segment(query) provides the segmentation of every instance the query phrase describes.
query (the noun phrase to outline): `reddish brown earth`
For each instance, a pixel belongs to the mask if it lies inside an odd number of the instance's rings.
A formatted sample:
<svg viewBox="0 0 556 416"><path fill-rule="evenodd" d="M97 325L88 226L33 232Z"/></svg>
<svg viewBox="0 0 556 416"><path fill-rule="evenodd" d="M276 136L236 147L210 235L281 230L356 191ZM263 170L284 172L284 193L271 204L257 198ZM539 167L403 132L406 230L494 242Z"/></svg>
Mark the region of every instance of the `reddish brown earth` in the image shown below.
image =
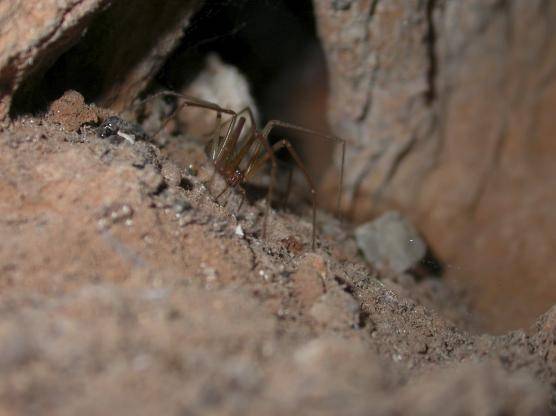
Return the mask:
<svg viewBox="0 0 556 416"><path fill-rule="evenodd" d="M379 274L361 260L347 226L320 212L318 250L310 252L311 221L280 209L271 211L268 238L261 238L264 201L245 206L239 216L234 213L240 196L232 195L226 206L219 205L204 184L211 172L210 164L202 164L202 152L182 137L173 138L163 147L144 142L113 144L97 137L90 124L107 113L83 104L73 113L60 101L46 117L17 119L0 133L0 414L224 414L524 414L548 414L556 380L556 309L548 311L527 331L516 331L500 336L472 333L473 324L461 294L447 287L443 280ZM219 178L212 186L218 189L223 185Z"/></svg>

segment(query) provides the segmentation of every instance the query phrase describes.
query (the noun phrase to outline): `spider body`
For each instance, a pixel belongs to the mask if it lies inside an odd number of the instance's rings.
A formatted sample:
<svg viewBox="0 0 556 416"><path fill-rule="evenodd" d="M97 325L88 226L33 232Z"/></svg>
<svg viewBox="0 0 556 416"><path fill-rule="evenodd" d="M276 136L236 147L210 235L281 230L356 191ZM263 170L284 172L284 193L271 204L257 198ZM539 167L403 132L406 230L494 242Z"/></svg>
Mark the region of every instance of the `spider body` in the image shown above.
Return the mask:
<svg viewBox="0 0 556 416"><path fill-rule="evenodd" d="M225 179L229 187L235 187L237 186L243 182L245 177L244 172L238 169L236 169L232 171L221 171L219 172Z"/></svg>
<svg viewBox="0 0 556 416"><path fill-rule="evenodd" d="M245 198L245 192L241 186L261 170L266 165L270 162L270 181L266 201L266 209L263 226L263 238L266 234L270 206L275 185L277 165L275 154L282 149L286 150L302 173L310 188L312 207L312 250L316 249L316 189L313 181L299 155L288 140L282 139L270 146L269 135L273 129L278 128L306 134L333 141L342 146L341 166L337 205L338 212L341 197L345 149L345 141L340 138L324 134L285 122L276 120L269 121L261 131L257 129L252 110L248 107L238 112L221 107L217 104L167 91L155 94L142 101L144 102L159 96L173 96L178 100L178 104L173 112L162 125L153 137L159 134L177 111L184 107L196 107L214 111L216 115L216 122L210 141L207 145L207 154L213 163L216 171L224 178L226 186L216 197L216 201L229 189L234 188L241 192L242 198L238 211L241 207ZM291 182L290 174L285 200L289 194ZM222 115L227 115L230 119L222 122ZM248 120L250 126L244 131Z"/></svg>

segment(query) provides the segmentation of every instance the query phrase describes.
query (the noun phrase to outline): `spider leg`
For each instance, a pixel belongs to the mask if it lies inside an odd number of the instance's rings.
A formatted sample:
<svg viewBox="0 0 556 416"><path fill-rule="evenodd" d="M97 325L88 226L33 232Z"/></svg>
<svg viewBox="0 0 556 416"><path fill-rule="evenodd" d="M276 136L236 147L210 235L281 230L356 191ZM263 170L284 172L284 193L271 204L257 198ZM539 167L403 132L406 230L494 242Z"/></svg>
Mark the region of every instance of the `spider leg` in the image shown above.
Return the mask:
<svg viewBox="0 0 556 416"><path fill-rule="evenodd" d="M218 202L218 198L219 200L221 196L224 195L225 192L229 189L231 188L229 187L227 183L223 190L217 195L216 196L214 199L215 199L217 203Z"/></svg>
<svg viewBox="0 0 556 416"><path fill-rule="evenodd" d="M236 118L228 121L222 122L220 112L218 116L217 124L220 121L212 135L213 139L213 143L210 151L212 159L221 165L227 165L228 170L235 171L250 148L246 143L255 141L253 135L256 129L256 125L253 113L250 107L246 107L236 113ZM236 127L229 137L222 143L222 137L217 137L218 133L226 123L230 123L229 127ZM241 140L241 132L247 120L249 123L249 128L246 135L247 139L241 144L238 153L234 155L232 160L232 155L235 148ZM243 114L247 117L242 117Z"/></svg>
<svg viewBox="0 0 556 416"><path fill-rule="evenodd" d="M287 203L291 189L292 180L293 172L293 171L290 167L288 173L288 178L286 191L282 203L283 208L287 207Z"/></svg>
<svg viewBox="0 0 556 416"><path fill-rule="evenodd" d="M257 158L262 149L270 156L262 163L266 163L269 159L271 163L271 178L267 194L262 236L266 237L271 204L276 177L276 160L271 148L266 138L257 131L255 119L252 111L250 107L246 107L237 113L238 118L238 126L241 120L241 126L242 128L247 119L250 124L246 138L241 143L237 152L233 157L227 156L226 170L231 171L241 170L240 165L242 161L248 154L254 143L257 146L253 153L254 155L248 163L242 182L245 182L246 178L256 163ZM232 152L241 136L241 127L237 128L231 138L234 146L231 146L229 151ZM246 196L243 194L243 198L239 207L238 212L241 207ZM221 149L223 149L226 144L224 144Z"/></svg>
<svg viewBox="0 0 556 416"><path fill-rule="evenodd" d="M238 169L242 161L247 155L252 145L257 142L257 147L253 153L256 155L260 152L262 146L260 141L257 141L256 132L256 125L253 113L250 107L246 107L238 112L238 116L245 113L250 124L249 130L245 140L244 140L234 158L230 161L229 168L233 170Z"/></svg>
<svg viewBox="0 0 556 416"><path fill-rule="evenodd" d="M156 98L163 96L171 96L176 98L181 101L180 107L179 107L171 114L175 114L175 112L185 106L189 106L210 109L224 114L235 115L236 113L232 110L224 108L214 103L194 97L190 97L182 94L171 91L160 91L156 93L151 95L140 101L139 101L138 105L142 105Z"/></svg>
<svg viewBox="0 0 556 416"><path fill-rule="evenodd" d="M231 129L233 127L231 134L228 134L221 146L215 161L216 166L220 169L226 166L226 170L232 172L236 170L230 163L230 158L231 158L242 130L245 124L246 119L240 116L236 123L237 114L232 120L230 127Z"/></svg>
<svg viewBox="0 0 556 416"><path fill-rule="evenodd" d="M345 140L335 136L328 135L289 123L277 120L270 120L265 126L262 131L263 136L267 137L272 129L278 127L311 135L329 140L341 145L341 162L340 177L336 208L338 217L340 214L340 207L343 187L345 156L345 150L346 144Z"/></svg>
<svg viewBox="0 0 556 416"><path fill-rule="evenodd" d="M232 132L232 129L235 123L237 116L235 111L221 107L214 103L200 99L186 96L182 94L170 91L161 91L150 96L140 101L137 105L141 105L158 97L163 96L170 96L175 97L182 102L172 111L172 112L157 131L152 135L153 139L157 137L170 121L177 112L183 108L188 106L192 107L203 108L217 112L217 123L221 118L223 113L231 116L232 120L226 134L223 146L224 146ZM219 154L222 152L222 147L219 146L218 139L218 134L213 136L212 153L216 153L216 148L220 147ZM219 130L219 126L215 130Z"/></svg>
<svg viewBox="0 0 556 416"><path fill-rule="evenodd" d="M217 170L231 172L235 172L241 162L255 141L259 140L258 152L261 146L271 149L266 141L256 133L256 124L252 110L248 106L237 113L232 110L221 107L215 103L169 91L162 91L152 95L141 101L139 105L143 104L157 97L164 96L173 96L182 102L178 105L153 136L153 139L160 133L175 114L184 107L196 107L216 111L215 129L210 133L211 139L208 149L208 153L215 165L208 184L209 192ZM233 154L241 135L242 131L247 120L250 124L247 136L246 143L242 143L237 155ZM267 221L274 180L273 179L269 188L263 231L263 236L266 236ZM246 196L243 188L237 187L241 190L242 198L238 208L238 213L241 208ZM216 201L231 187L227 186L215 197ZM230 120L222 123L222 113L232 116ZM272 178L275 178L275 162L272 154ZM225 136L221 135L222 127L229 122ZM243 114L247 116L238 117Z"/></svg>
<svg viewBox="0 0 556 416"><path fill-rule="evenodd" d="M277 164L275 155L266 138L259 132L254 130L253 136L258 142L265 150L264 154L259 156L257 152L249 162L244 174L243 182L245 182L257 172L264 164L270 160L271 164L271 176L266 199L265 213L263 227L263 239L266 235L272 197L275 184ZM251 146L252 142L247 141L243 147Z"/></svg>
<svg viewBox="0 0 556 416"><path fill-rule="evenodd" d="M247 119L249 122L249 134L253 134L253 133L256 129L256 124L252 109L249 107L245 107L238 112L238 116L246 113Z"/></svg>
<svg viewBox="0 0 556 416"><path fill-rule="evenodd" d="M217 151L220 144L220 138L221 140L220 134L222 119L222 113L218 112L217 113L214 130L208 135L210 138L209 144L207 148L207 154L210 156L211 160L215 160Z"/></svg>
<svg viewBox="0 0 556 416"><path fill-rule="evenodd" d="M275 158L275 153L282 148L286 148L305 177L308 184L309 184L310 188L312 204L312 250L315 251L316 233L316 192L314 183L300 157L288 140L282 139L273 145L264 155L257 159L254 159L250 165L251 169L246 174L246 179L251 176L262 167L269 158ZM265 137L265 142L267 142Z"/></svg>
<svg viewBox="0 0 556 416"><path fill-rule="evenodd" d="M315 186L306 168L298 154L293 147L289 141L283 139L278 142L272 146L273 152L276 152L282 148L286 148L305 177L310 187L311 196L312 204L312 250L315 251L316 231L316 191Z"/></svg>
<svg viewBox="0 0 556 416"><path fill-rule="evenodd" d="M215 166L211 166L213 167L212 172L210 176L209 180L206 184L210 194L211 193L212 195L212 188L211 190L216 174L216 168Z"/></svg>
<svg viewBox="0 0 556 416"><path fill-rule="evenodd" d="M241 199L239 204L236 210L236 215L239 214L240 211L243 205L246 198L246 191L239 185L237 185L236 188L241 194Z"/></svg>

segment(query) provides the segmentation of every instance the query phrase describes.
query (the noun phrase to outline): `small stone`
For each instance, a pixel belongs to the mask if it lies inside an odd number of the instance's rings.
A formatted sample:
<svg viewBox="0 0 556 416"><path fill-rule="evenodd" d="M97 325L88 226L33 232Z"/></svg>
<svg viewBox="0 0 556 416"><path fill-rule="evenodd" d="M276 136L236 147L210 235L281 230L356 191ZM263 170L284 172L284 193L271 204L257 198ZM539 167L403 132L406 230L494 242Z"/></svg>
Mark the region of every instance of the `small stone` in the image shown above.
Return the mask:
<svg viewBox="0 0 556 416"><path fill-rule="evenodd" d="M127 225L133 225L131 220L134 214L133 208L129 204L114 203L103 208L98 218L97 223L97 228L100 230L104 230L115 224L123 222Z"/></svg>
<svg viewBox="0 0 556 416"><path fill-rule="evenodd" d="M360 248L368 262L373 263L380 267L387 267L399 273L405 272L416 264L423 258L426 253L426 246L411 223L398 212L388 212L383 215L374 221L363 224L356 229L355 234L358 247Z"/></svg>
<svg viewBox="0 0 556 416"><path fill-rule="evenodd" d="M352 4L352 0L333 0L332 2L332 6L334 10L339 11L343 11L348 10L350 9Z"/></svg>
<svg viewBox="0 0 556 416"><path fill-rule="evenodd" d="M305 308L309 308L326 292L326 279L328 273L326 263L322 257L313 253L305 255L299 262L297 270L292 274L291 279L293 286L294 294L296 298L300 303L301 307Z"/></svg>
<svg viewBox="0 0 556 416"><path fill-rule="evenodd" d="M179 219L178 224L180 227L184 227L191 224L195 221L193 215L190 213L184 214L186 215L181 214Z"/></svg>
<svg viewBox="0 0 556 416"><path fill-rule="evenodd" d="M206 58L205 66L196 78L192 80L182 92L186 95L214 102L225 108L239 109L248 107L252 110L254 121L258 121L258 111L246 77L235 67L226 63L216 53L211 53ZM202 137L214 129L214 116L212 112L187 106L179 109L175 114L179 124L187 126L188 133L195 137Z"/></svg>
<svg viewBox="0 0 556 416"><path fill-rule="evenodd" d="M237 237L243 238L245 235L243 230L241 226L241 225L238 224L235 229L235 233Z"/></svg>
<svg viewBox="0 0 556 416"><path fill-rule="evenodd" d="M265 281L269 281L270 279L270 278L267 272L261 269L260 271L259 269L259 276L261 276Z"/></svg>
<svg viewBox="0 0 556 416"><path fill-rule="evenodd" d="M298 255L303 251L304 247L303 243L301 243L298 239L293 236L288 236L288 237L281 240L281 242L287 250L291 253L295 255Z"/></svg>
<svg viewBox="0 0 556 416"><path fill-rule="evenodd" d="M218 279L218 273L215 268L209 267L205 266L207 265L201 264L203 275L204 273L205 279L207 284L210 284L214 282Z"/></svg>
<svg viewBox="0 0 556 416"><path fill-rule="evenodd" d="M424 342L419 342L417 345L416 349L417 353L422 354L426 354L428 351L428 344Z"/></svg>
<svg viewBox="0 0 556 416"><path fill-rule="evenodd" d="M171 163L166 163L162 166L161 173L167 183L172 186L179 186L181 179L181 174L179 168L175 164Z"/></svg>
<svg viewBox="0 0 556 416"><path fill-rule="evenodd" d="M178 199L180 200L175 201L173 205L173 208L176 213L177 214L181 214L186 211L191 209L192 207L190 203L187 200L183 199Z"/></svg>
<svg viewBox="0 0 556 416"><path fill-rule="evenodd" d="M157 194L166 186L163 176L152 166L148 165L145 168L141 177L141 183L145 188L147 193L152 195Z"/></svg>
<svg viewBox="0 0 556 416"><path fill-rule="evenodd" d="M353 328L357 326L359 318L360 305L356 302L354 298L339 288L335 288L322 295L318 301L311 307L310 312L311 316L320 324L329 329L338 330Z"/></svg>

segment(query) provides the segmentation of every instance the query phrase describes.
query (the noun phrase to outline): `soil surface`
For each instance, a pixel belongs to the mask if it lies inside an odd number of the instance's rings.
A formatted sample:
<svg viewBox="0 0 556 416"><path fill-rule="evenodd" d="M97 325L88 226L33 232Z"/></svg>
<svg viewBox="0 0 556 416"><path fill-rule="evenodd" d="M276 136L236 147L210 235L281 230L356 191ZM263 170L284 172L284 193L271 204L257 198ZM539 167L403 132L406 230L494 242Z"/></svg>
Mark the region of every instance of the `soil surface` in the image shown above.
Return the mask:
<svg viewBox="0 0 556 416"><path fill-rule="evenodd" d="M307 414L389 415L394 414L550 414L556 395L556 307L540 317L528 331L516 331L499 336L475 333L463 296L439 279L380 272L362 261L348 227L323 212L319 213L319 238L316 251L311 251L310 209L302 217L278 207L270 211L267 236L263 239L264 200L245 205L237 212L241 196L232 193L217 202L214 197L225 184L217 175L211 184L212 167L199 147L183 137L169 137L162 143L97 138L95 126L108 113L75 101L66 109L61 101L44 117L22 117L0 132L0 330L0 414L88 415Z"/></svg>

